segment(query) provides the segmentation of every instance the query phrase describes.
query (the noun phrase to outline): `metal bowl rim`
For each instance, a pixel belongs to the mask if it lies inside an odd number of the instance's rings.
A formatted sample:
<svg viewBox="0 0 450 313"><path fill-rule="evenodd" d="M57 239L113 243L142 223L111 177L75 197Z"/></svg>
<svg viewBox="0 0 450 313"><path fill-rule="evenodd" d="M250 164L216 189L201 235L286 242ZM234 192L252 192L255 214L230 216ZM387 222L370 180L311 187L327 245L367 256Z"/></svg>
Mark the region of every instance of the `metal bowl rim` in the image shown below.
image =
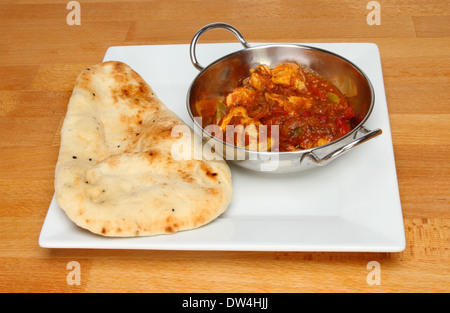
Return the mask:
<svg viewBox="0 0 450 313"><path fill-rule="evenodd" d="M262 155L272 155L276 154L283 155L302 154L307 153L333 145L349 137L357 132L364 124L372 113L375 102L375 94L373 86L369 78L364 71L351 61L344 57L336 53L324 49L301 44L263 44L265 45L260 45L242 49L228 54L212 62L199 72L191 83L187 93L186 99L187 109L190 117L193 122L202 132L206 134L212 139L222 144L237 150ZM260 151L252 150L246 148L238 147L227 142L219 139L206 132L202 126L198 124L193 115L190 106L190 97L192 89L197 81L202 75L206 71L218 63L232 56L254 50L267 49L270 48L297 48L309 50L314 50L322 53L327 54L342 60L351 66L361 74L369 86L371 97L371 102L368 110L364 118L357 126L344 136L341 137L327 144L307 149L291 151L277 152Z"/></svg>

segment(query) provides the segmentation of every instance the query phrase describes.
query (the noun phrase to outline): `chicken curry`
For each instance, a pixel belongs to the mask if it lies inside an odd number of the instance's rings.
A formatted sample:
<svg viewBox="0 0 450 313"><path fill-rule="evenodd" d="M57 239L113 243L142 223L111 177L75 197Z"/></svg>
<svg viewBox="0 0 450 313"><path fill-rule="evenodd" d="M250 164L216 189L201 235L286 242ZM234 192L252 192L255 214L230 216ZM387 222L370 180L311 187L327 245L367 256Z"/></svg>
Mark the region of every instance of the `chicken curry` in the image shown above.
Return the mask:
<svg viewBox="0 0 450 313"><path fill-rule="evenodd" d="M293 62L284 62L272 69L262 63L250 71L251 75L243 80L241 85L215 103L211 109L204 106L210 106L212 102L200 99L196 104L199 112L211 112L213 121L224 133L229 125L256 126L254 136L259 136L259 126L266 126L269 149L275 146L279 152L307 149L323 145L333 141L347 134L352 128L351 120L356 114L345 97L334 85L307 68L302 67ZM277 136L272 135L276 125Z"/></svg>

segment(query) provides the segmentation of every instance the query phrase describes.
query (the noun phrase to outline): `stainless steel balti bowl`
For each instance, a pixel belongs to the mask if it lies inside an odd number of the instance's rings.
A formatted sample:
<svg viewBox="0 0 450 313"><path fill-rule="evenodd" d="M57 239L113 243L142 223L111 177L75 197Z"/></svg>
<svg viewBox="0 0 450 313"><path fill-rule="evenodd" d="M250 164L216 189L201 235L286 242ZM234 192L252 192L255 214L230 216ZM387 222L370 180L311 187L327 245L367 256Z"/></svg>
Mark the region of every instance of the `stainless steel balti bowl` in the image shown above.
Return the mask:
<svg viewBox="0 0 450 313"><path fill-rule="evenodd" d="M272 173L287 173L298 172L326 164L355 147L381 134L382 129L368 130L363 126L373 110L375 95L372 85L367 76L356 65L342 57L329 51L297 44L276 44L251 47L237 29L230 25L222 23L215 23L207 25L199 30L193 38L190 47L190 55L192 63L200 72L193 81L188 91L187 98L187 109L194 123L194 127L200 130L204 139L228 161L251 170ZM332 83L346 96L360 121L348 134L330 143L310 149L285 152L265 152L250 150L238 147L218 139L205 130L198 120L200 115L195 106L195 102L201 95L213 98L218 98L230 92L249 75L249 70L260 64L264 64L272 68L284 61L293 61L311 69ZM205 67L200 65L196 56L196 46L201 35L207 31L219 28L225 29L233 33L245 48L222 57Z"/></svg>

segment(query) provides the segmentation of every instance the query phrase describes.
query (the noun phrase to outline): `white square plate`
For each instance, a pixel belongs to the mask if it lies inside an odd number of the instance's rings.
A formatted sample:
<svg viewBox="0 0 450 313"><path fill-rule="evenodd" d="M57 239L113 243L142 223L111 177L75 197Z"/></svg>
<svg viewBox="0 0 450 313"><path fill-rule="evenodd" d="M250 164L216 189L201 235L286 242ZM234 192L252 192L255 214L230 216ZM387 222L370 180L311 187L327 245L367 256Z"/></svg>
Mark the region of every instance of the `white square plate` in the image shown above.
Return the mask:
<svg viewBox="0 0 450 313"><path fill-rule="evenodd" d="M405 248L405 238L387 106L379 51L376 45L368 43L328 43L324 44L306 44L337 53L353 62L363 70L372 82L376 96L374 110L365 125L368 129L382 128L382 135L358 147L327 165L300 174L278 175L255 173L232 166L234 197L229 209L221 216L209 224L197 229L168 235L130 238L107 238L93 234L78 227L69 220L53 198L40 235L39 243L42 247L53 248L138 249L183 250L312 251L344 251L399 252ZM151 46L126 46L109 48L103 61L115 60L127 63L145 79L163 102L189 125L193 126L186 109L186 95L189 87L198 72L191 63L189 56L189 45L155 45ZM239 43L223 43L219 44L199 44L197 48L199 63L206 65L228 53L242 49Z"/></svg>

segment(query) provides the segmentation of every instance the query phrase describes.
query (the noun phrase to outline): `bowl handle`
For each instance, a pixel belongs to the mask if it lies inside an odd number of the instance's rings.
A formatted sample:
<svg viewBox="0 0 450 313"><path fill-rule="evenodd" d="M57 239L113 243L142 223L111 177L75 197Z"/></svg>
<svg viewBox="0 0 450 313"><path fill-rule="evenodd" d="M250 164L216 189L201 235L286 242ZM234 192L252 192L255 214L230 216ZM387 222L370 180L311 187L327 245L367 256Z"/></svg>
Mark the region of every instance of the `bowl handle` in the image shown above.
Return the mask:
<svg viewBox="0 0 450 313"><path fill-rule="evenodd" d="M245 48L250 48L250 46L239 31L231 25L224 23L213 23L205 26L200 29L194 36L191 42L190 47L190 55L191 61L196 68L201 71L205 68L200 65L197 59L195 51L197 43L202 34L210 30L219 28L228 30L234 34Z"/></svg>
<svg viewBox="0 0 450 313"><path fill-rule="evenodd" d="M325 157L319 157L313 150L309 154L313 161L319 165L324 165L358 145L363 143L377 136L382 134L382 129L369 130L362 126L355 132L354 138L356 139L345 145L324 156ZM364 134L360 137L356 138L356 137L360 131Z"/></svg>

